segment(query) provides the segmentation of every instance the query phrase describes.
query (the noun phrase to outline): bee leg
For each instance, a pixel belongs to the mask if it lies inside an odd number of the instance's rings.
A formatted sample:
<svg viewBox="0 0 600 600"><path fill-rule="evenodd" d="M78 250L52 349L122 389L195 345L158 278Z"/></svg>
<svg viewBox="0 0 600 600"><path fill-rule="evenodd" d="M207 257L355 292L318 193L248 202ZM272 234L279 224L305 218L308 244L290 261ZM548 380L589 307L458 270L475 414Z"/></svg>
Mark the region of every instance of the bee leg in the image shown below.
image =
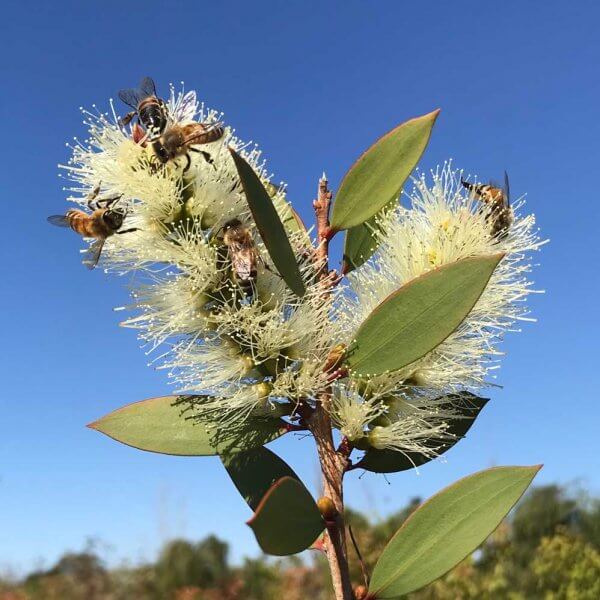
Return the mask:
<svg viewBox="0 0 600 600"><path fill-rule="evenodd" d="M186 161L186 165L184 169L183 168L183 173L186 173L189 169L191 165L191 158L188 153L185 154Z"/></svg>
<svg viewBox="0 0 600 600"><path fill-rule="evenodd" d="M202 154L203 157L206 161L208 163L214 167L214 161L209 153L205 151L196 149L197 148L190 148L190 152L191 151Z"/></svg>
<svg viewBox="0 0 600 600"><path fill-rule="evenodd" d="M118 195L112 196L107 198L103 198L96 201L96 206L99 208L108 208L119 200L123 197L123 193Z"/></svg>
<svg viewBox="0 0 600 600"><path fill-rule="evenodd" d="M149 141L147 134L139 124L140 123L135 123L132 128L132 139L135 143L145 147Z"/></svg>
<svg viewBox="0 0 600 600"><path fill-rule="evenodd" d="M149 160L150 172L152 174L156 174L159 170L160 166L161 166L157 158L153 155L151 155Z"/></svg>
<svg viewBox="0 0 600 600"><path fill-rule="evenodd" d="M87 205L92 211L94 208L94 202L100 192L101 185L100 181L95 188L87 195Z"/></svg>
<svg viewBox="0 0 600 600"><path fill-rule="evenodd" d="M249 299L253 297L254 293L254 289L253 282L251 281L244 281L239 284L242 291L247 299Z"/></svg>
<svg viewBox="0 0 600 600"><path fill-rule="evenodd" d="M257 291L256 284L254 279L253 278L250 282L249 288L246 291L248 299L251 301L257 296Z"/></svg>
<svg viewBox="0 0 600 600"><path fill-rule="evenodd" d="M138 228L130 228L130 229L118 231L114 232L117 234L123 234L137 231L141 230Z"/></svg>
<svg viewBox="0 0 600 600"><path fill-rule="evenodd" d="M124 127L128 125L137 113L136 111L131 111L119 119L118 123L120 127Z"/></svg>

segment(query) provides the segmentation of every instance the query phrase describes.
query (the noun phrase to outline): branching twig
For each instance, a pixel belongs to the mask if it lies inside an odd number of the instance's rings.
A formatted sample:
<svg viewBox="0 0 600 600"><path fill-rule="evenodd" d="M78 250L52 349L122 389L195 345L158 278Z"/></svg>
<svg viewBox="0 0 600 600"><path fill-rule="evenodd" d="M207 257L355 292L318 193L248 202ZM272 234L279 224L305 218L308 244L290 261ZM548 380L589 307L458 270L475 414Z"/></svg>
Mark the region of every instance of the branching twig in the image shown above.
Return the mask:
<svg viewBox="0 0 600 600"><path fill-rule="evenodd" d="M328 275L328 256L329 240L331 239L332 231L329 222L329 213L332 197L332 193L328 188L328 181L324 172L319 182L317 199L313 200L313 207L315 211L317 232L317 242L316 257L322 268L321 281Z"/></svg>

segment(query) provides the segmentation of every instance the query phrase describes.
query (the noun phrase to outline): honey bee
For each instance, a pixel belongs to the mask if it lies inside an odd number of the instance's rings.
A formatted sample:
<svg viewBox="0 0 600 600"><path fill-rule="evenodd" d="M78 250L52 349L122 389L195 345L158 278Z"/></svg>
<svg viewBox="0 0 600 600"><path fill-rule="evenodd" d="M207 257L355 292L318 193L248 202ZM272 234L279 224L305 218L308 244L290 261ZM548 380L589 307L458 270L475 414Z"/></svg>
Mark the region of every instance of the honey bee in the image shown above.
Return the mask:
<svg viewBox="0 0 600 600"><path fill-rule="evenodd" d="M154 81L149 77L145 77L141 82L138 88L132 88L120 90L118 94L120 99L126 104L135 109L127 114L119 121L122 126L126 126L137 115L139 121L145 129L149 141L155 140L163 133L167 126L169 120L169 116L166 104L161 98L157 97Z"/></svg>
<svg viewBox="0 0 600 600"><path fill-rule="evenodd" d="M90 214L78 209L69 210L65 215L50 215L47 220L52 224L61 227L69 227L83 237L95 238L95 242L89 247L83 262L89 269L93 269L98 263L105 240L114 234L122 234L137 231L137 227L124 230L120 230L126 216L125 212L114 207L122 196L116 196L100 199L96 199L100 191L100 184L88 196L88 207L94 212Z"/></svg>
<svg viewBox="0 0 600 600"><path fill-rule="evenodd" d="M487 184L478 184L470 183L461 178L461 184L481 202L489 207L489 212L486 219L491 225L491 235L500 239L506 237L514 218L512 209L510 205L510 192L508 174L505 171L505 176L504 187L493 183Z"/></svg>
<svg viewBox="0 0 600 600"><path fill-rule="evenodd" d="M257 263L259 259L259 255L255 244L249 229L242 224L240 220L233 219L224 224L223 229L223 242L227 248L233 271L236 280L247 296L252 296L254 284L257 274Z"/></svg>
<svg viewBox="0 0 600 600"><path fill-rule="evenodd" d="M170 160L174 159L180 156L185 156L187 161L184 172L188 170L191 164L190 151L200 153L208 162L212 164L212 159L209 153L192 147L193 145L210 143L219 140L224 134L224 128L218 123L211 124L197 123L191 123L184 125L174 125L168 128L158 139L153 142L152 147L156 157L160 163L165 164Z"/></svg>

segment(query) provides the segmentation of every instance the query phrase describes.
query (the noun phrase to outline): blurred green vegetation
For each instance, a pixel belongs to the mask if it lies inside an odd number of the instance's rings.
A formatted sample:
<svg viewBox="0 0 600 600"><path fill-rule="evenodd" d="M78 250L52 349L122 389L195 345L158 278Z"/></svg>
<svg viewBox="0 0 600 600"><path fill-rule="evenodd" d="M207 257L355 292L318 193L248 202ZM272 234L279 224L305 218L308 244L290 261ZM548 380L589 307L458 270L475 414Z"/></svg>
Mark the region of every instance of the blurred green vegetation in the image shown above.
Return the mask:
<svg viewBox="0 0 600 600"><path fill-rule="evenodd" d="M65 553L51 569L31 573L18 582L0 578L0 600L273 600L330 599L326 561L316 551L304 560L296 557L280 560L266 558L246 559L242 565L231 565L228 558L228 545L213 535L197 543L184 540L174 540L164 546L155 563L136 567L106 568L92 545L77 553ZM597 600L600 596L600 500L570 494L562 487L551 485L533 489L480 549L444 577L424 589L409 596L411 600L503 599L510 600L540 599L549 600ZM416 499L403 509L385 520L374 523L362 514L349 510L348 519L369 572L385 544L421 500ZM351 544L349 548L353 580L357 586L363 581L360 565Z"/></svg>

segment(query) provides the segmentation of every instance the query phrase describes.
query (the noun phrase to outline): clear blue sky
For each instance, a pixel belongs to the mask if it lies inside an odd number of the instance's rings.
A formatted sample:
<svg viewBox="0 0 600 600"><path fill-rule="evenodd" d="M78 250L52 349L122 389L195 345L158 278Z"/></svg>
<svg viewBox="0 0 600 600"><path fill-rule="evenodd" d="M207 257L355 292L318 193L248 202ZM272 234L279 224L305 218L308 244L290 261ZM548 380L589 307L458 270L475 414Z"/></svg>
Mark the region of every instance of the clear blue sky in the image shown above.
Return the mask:
<svg viewBox="0 0 600 600"><path fill-rule="evenodd" d="M0 310L3 356L0 366L0 564L26 569L41 557L50 562L63 550L80 548L86 536L97 536L113 547L108 557L150 558L164 538L178 534L197 539L213 531L233 544L234 558L259 551L244 521L250 514L216 459L164 457L135 451L85 428L85 424L122 404L170 391L163 375L148 368L133 332L116 327L120 317L111 310L126 300L125 281L88 271L79 264L77 238L49 227L44 217L65 207L56 165L68 157L65 141L84 134L78 107L104 103L120 89L150 73L164 92L168 83L183 80L212 106L222 109L243 138L259 141L277 178L286 181L296 206L307 220L318 176L325 168L334 187L356 156L378 136L406 118L441 107L442 111L421 167L428 168L451 156L459 166L488 179L509 170L514 195L528 192L528 201L550 243L540 255L535 281L547 293L532 300L539 322L508 338L500 384L469 437L447 455L447 461L388 478L352 473L347 479L348 503L376 515L390 512L415 495L427 496L459 477L494 464L546 464L536 482L578 482L598 493L598 333L599 196L597 181L600 161L599 6L597 2L478 2L222 2L213 4L194 2L9 2L2 14L1 92L3 229ZM316 488L317 471L312 440L288 437L272 445Z"/></svg>

